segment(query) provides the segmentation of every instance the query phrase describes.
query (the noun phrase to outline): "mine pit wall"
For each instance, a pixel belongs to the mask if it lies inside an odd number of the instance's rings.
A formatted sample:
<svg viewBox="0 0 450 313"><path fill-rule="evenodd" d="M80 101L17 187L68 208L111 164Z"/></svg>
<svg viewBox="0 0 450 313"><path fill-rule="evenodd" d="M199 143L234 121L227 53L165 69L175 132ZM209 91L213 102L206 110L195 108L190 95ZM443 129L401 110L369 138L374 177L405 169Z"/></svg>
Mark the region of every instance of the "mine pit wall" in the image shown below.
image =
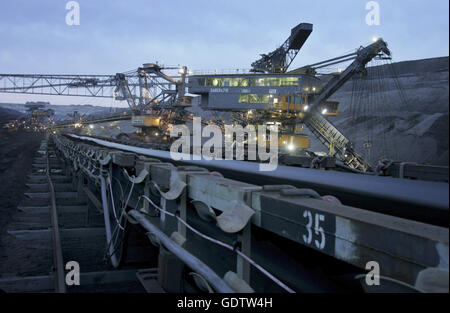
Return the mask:
<svg viewBox="0 0 450 313"><path fill-rule="evenodd" d="M383 144L386 148L388 157L399 161L448 166L449 162L449 143L448 139L449 123L449 57L436 58L392 63L398 76L398 81L404 91L407 103L401 101L400 93L396 85L395 79L390 75L383 77L383 86L388 89L374 95L375 102L382 98L382 104L378 104L371 108L367 107L351 108L353 80L346 83L330 100L339 101L339 116L329 118L355 145L356 150L366 157L366 153L362 143L367 140L368 132L372 134L373 146L369 160L373 165L382 155ZM311 136L311 151L327 151L320 143ZM378 71L369 68L368 77L373 79L373 85L377 85L374 72ZM390 74L391 70L383 69L377 69L381 72ZM357 118L353 119L353 112L356 111Z"/></svg>

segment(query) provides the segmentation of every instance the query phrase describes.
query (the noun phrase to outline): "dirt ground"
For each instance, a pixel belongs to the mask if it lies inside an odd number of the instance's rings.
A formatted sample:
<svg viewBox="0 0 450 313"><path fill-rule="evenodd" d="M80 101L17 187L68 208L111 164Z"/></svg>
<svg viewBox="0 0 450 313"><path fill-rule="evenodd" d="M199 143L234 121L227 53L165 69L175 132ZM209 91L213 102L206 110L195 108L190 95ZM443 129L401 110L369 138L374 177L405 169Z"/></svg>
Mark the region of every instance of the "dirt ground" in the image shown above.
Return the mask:
<svg viewBox="0 0 450 313"><path fill-rule="evenodd" d="M17 211L17 206L22 199L25 188L25 184L27 180L27 175L31 173L33 159L39 147L41 142L45 135L41 133L18 131L11 132L3 128L0 128L0 238L5 238L8 225ZM5 263L6 259L12 257L6 254L5 242L0 239L0 266Z"/></svg>

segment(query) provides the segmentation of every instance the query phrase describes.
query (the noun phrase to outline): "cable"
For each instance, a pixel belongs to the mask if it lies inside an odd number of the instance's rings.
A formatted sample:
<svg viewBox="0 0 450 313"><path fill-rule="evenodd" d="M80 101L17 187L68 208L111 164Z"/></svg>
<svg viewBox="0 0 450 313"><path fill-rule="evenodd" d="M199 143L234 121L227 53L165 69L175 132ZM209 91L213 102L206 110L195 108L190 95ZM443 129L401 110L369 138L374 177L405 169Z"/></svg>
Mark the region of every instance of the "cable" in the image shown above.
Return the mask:
<svg viewBox="0 0 450 313"><path fill-rule="evenodd" d="M135 185L134 179L133 179L131 188L130 189L127 199L123 207L122 208L122 212L126 210L125 209L127 206L133 190L134 189L134 185ZM134 176L133 174L133 178L135 178Z"/></svg>
<svg viewBox="0 0 450 313"><path fill-rule="evenodd" d="M108 175L108 182L107 180L109 187L110 191L110 195L112 204L112 206L114 217L119 228L123 230L125 229L120 225L120 221L118 220L116 211L115 206L115 202L113 197L113 193L111 180L109 174Z"/></svg>
<svg viewBox="0 0 450 313"><path fill-rule="evenodd" d="M185 221L178 216L166 210L159 207L150 199L146 195L141 195L141 197L149 202L153 207L162 212L172 217L174 217L189 229L199 236L205 239L223 247L231 251L234 251L248 262L260 271L279 286L285 290L290 293L295 293L295 291L290 288L258 264L239 250L237 248L208 236L202 233L191 226Z"/></svg>
<svg viewBox="0 0 450 313"><path fill-rule="evenodd" d="M108 179L111 197L111 199L113 207L113 211L116 222L116 226L113 231L110 242L106 244L108 245L106 247L105 255L108 255L108 250L112 243L114 248L113 252L109 255L110 257L116 253L119 248L118 243L116 240L120 234L119 229L125 232L126 223L127 219L125 219L125 223L123 227L121 223L121 222L124 216L126 216L126 208L127 206L133 190L134 188L134 180L130 189L129 194L125 203L122 207L120 213L120 217L118 218L116 213L113 196L112 186L110 177L108 174ZM119 182L119 186L122 188L120 185L120 181L117 182Z"/></svg>

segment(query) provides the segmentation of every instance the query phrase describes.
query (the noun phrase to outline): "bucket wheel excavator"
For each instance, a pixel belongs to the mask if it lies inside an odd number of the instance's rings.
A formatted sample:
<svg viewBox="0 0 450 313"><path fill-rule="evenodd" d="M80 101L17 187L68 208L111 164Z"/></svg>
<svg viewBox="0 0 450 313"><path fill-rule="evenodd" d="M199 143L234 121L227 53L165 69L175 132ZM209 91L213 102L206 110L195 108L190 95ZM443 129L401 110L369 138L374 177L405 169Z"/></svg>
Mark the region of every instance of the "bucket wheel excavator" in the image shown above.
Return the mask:
<svg viewBox="0 0 450 313"><path fill-rule="evenodd" d="M355 75L366 73L366 64L375 58L390 58L391 53L385 41L380 38L366 47L361 47L353 53L306 66L287 72L290 65L312 31L312 24L302 23L292 29L291 34L281 46L270 53L261 55L260 59L252 63L251 75L259 76L263 75L274 76L292 75L305 80L309 79L317 82L310 91L297 90L296 96L278 95L277 102L269 109L254 110L244 117L240 116L244 123L251 124L276 120L285 132L292 134L305 126L330 150L329 154L335 157L349 167L358 171L365 172L371 170L371 165L357 153L349 139L324 116L332 114L333 108L337 111L337 104L328 100L341 86ZM0 74L0 93L16 93L110 98L127 101L131 114L127 113L133 126L137 127L142 137L154 137L169 133L172 125L185 123L193 117L185 108L192 105L192 97L185 92L192 87L186 81L191 79L185 66L167 67L152 63L147 63L135 70L114 75L58 75L36 74ZM352 60L345 70L335 73L331 79L323 79L315 73L317 69ZM293 99L297 97L304 99L298 105ZM248 81L255 78L233 78L237 80ZM169 75L167 71L177 71L176 75ZM124 118L122 113L118 119ZM115 120L113 115L109 120Z"/></svg>

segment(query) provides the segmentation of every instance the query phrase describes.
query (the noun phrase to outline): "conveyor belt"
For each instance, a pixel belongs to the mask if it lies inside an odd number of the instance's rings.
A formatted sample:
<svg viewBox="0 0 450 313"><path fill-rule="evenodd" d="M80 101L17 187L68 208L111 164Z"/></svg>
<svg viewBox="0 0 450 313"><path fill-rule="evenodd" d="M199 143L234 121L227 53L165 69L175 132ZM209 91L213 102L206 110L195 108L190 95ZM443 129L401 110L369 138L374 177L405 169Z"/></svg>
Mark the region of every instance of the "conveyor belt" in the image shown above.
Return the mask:
<svg viewBox="0 0 450 313"><path fill-rule="evenodd" d="M345 204L369 210L436 225L448 227L449 195L449 187L448 183L409 180L396 178L309 169L279 165L275 171L265 172L259 171L259 163L230 160L186 160L174 162L205 167L211 170L219 171L229 178L258 185L277 184L290 184L297 187L305 187L312 188L323 194L330 194L336 196ZM89 141L102 146L136 153L166 160L171 160L170 152L137 147L121 144L84 136L80 136L71 134L70 137L80 140Z"/></svg>

